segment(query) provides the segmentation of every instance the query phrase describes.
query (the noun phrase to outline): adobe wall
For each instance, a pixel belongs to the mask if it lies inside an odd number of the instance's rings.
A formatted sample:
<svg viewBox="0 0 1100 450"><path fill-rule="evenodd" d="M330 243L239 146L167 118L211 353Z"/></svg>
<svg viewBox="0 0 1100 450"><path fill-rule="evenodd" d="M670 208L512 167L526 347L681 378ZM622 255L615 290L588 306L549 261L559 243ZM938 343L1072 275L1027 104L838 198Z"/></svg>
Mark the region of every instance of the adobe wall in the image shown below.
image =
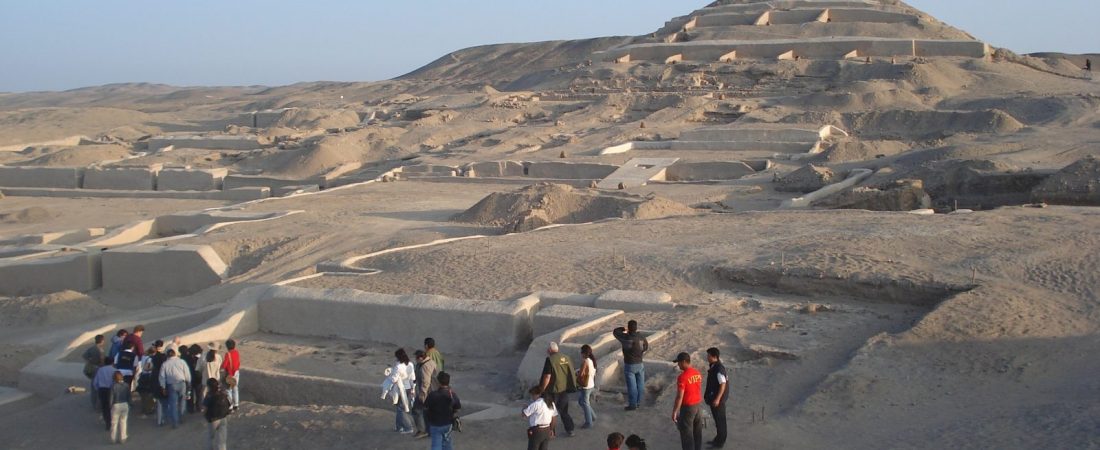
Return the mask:
<svg viewBox="0 0 1100 450"><path fill-rule="evenodd" d="M761 141L784 142L816 142L820 136L818 130L787 129L719 128L699 128L701 129L688 130L681 133L680 140L691 141Z"/></svg>
<svg viewBox="0 0 1100 450"><path fill-rule="evenodd" d="M221 168L211 169L179 169L172 168L160 170L157 179L157 190L164 191L209 191L222 189L224 179L228 174L228 169Z"/></svg>
<svg viewBox="0 0 1100 450"><path fill-rule="evenodd" d="M7 296L19 296L52 293L68 290L80 292L88 292L100 287L102 282L100 275L100 254L96 252L77 253L33 259L5 260L0 262L0 294Z"/></svg>
<svg viewBox="0 0 1100 450"><path fill-rule="evenodd" d="M37 188L14 188L0 187L0 193L7 196L70 198L76 197L85 198L140 198L217 200L239 202L263 199L271 196L271 189L266 187L253 187L219 191L153 191L74 189Z"/></svg>
<svg viewBox="0 0 1100 450"><path fill-rule="evenodd" d="M227 266L209 245L142 246L138 245L111 249L102 253L103 290L130 293L168 294L191 294L221 283L228 270Z"/></svg>
<svg viewBox="0 0 1100 450"><path fill-rule="evenodd" d="M717 14L709 14L698 17L696 24L697 27L739 26L755 25L756 20L760 17L760 13L721 13Z"/></svg>
<svg viewBox="0 0 1100 450"><path fill-rule="evenodd" d="M981 58L991 54L991 50L988 44L975 41L947 41L919 40L914 42L915 56L949 56L962 57Z"/></svg>
<svg viewBox="0 0 1100 450"><path fill-rule="evenodd" d="M741 161L709 161L707 162L681 162L669 167L666 172L667 181L695 181L718 180L733 180L757 173L753 168Z"/></svg>
<svg viewBox="0 0 1100 450"><path fill-rule="evenodd" d="M50 188L76 189L81 187L83 170L76 168L30 167L0 166L0 186L13 187Z"/></svg>
<svg viewBox="0 0 1100 450"><path fill-rule="evenodd" d="M171 145L177 148L232 150L252 150L266 147L258 136L245 136L227 135L213 136L181 135L179 136L156 136L148 140L148 149L152 152Z"/></svg>
<svg viewBox="0 0 1100 450"><path fill-rule="evenodd" d="M777 25L790 24L802 24L816 21L824 11L823 9L798 9L796 10L773 10L767 13L767 19L769 23Z"/></svg>
<svg viewBox="0 0 1100 450"><path fill-rule="evenodd" d="M130 167L108 168L90 168L85 171L83 186L86 189L119 190L147 191L156 189L157 175L161 169L159 165L146 168Z"/></svg>
<svg viewBox="0 0 1100 450"><path fill-rule="evenodd" d="M619 166L609 164L591 163L576 163L541 161L528 163L528 176L534 178L559 179L602 179L618 170Z"/></svg>
<svg viewBox="0 0 1100 450"><path fill-rule="evenodd" d="M829 18L832 22L854 22L877 23L896 23L915 22L919 20L917 16L909 14L863 8L828 8Z"/></svg>
<svg viewBox="0 0 1100 450"><path fill-rule="evenodd" d="M517 161L491 161L489 162L480 162L470 164L464 167L464 174L468 177L520 177L525 176L526 169L524 163Z"/></svg>
<svg viewBox="0 0 1100 450"><path fill-rule="evenodd" d="M384 342L399 345L419 345L427 335L447 344L448 351L461 355L492 356L509 353L523 347L531 337L531 311L538 304L529 301L503 302L466 300L426 295L389 295L350 290L315 290L287 287L281 287L273 291L271 297L259 303L259 322L261 331L282 334L322 337L335 336L345 339Z"/></svg>
<svg viewBox="0 0 1100 450"><path fill-rule="evenodd" d="M313 185L319 186L324 182L319 179L306 180L290 179L284 179L260 176L238 175L229 175L224 178L223 183L223 189L228 190L242 188L266 187L272 190L280 189L294 186Z"/></svg>

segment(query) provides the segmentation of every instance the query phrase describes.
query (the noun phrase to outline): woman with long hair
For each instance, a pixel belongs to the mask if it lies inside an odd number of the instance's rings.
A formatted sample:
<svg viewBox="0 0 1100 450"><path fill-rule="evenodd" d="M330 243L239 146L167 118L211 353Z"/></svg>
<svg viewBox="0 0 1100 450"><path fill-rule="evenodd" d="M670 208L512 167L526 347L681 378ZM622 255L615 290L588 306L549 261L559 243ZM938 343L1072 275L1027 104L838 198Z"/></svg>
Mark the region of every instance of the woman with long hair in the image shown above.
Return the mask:
<svg viewBox="0 0 1100 450"><path fill-rule="evenodd" d="M404 434L413 434L415 431L412 419L409 413L411 405L408 399L413 398L414 393L413 389L416 378L415 367L405 350L400 348L394 352L396 361L390 375L390 380L396 389L400 389L405 395L398 395L395 411L396 412L395 427L397 432Z"/></svg>
<svg viewBox="0 0 1100 450"><path fill-rule="evenodd" d="M596 415L591 404L592 396L596 388L595 381L597 369L597 364L591 347L586 344L581 347L582 364L577 373L577 385L580 389L579 404L584 414L585 421L581 428L586 429L593 426Z"/></svg>

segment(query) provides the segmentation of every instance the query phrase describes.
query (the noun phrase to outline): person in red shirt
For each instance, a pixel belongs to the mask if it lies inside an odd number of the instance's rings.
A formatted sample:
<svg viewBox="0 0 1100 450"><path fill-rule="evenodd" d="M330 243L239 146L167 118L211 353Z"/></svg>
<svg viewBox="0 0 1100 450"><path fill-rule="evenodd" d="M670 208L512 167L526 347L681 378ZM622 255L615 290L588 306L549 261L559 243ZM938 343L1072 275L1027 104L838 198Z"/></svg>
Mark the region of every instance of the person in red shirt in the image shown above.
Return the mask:
<svg viewBox="0 0 1100 450"><path fill-rule="evenodd" d="M682 450L701 450L703 442L702 432L703 427L701 411L703 379L701 375L691 364L690 354L682 351L674 361L682 372L678 377L677 386L677 393L672 414L672 419L677 425L681 440Z"/></svg>
<svg viewBox="0 0 1100 450"><path fill-rule="evenodd" d="M225 373L226 391L231 402L231 407L233 411L239 409L239 387L238 387L241 362L239 354L236 348L236 343L233 339L229 339L226 343L227 352L222 363L221 368Z"/></svg>

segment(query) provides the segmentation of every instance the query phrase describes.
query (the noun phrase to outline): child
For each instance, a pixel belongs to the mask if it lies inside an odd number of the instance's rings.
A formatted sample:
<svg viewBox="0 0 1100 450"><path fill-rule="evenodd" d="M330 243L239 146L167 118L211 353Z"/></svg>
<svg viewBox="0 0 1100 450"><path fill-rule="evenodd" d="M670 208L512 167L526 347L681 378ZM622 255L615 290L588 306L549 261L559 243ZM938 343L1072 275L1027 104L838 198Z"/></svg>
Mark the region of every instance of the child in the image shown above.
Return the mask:
<svg viewBox="0 0 1100 450"><path fill-rule="evenodd" d="M625 441L625 437L621 433L613 432L607 436L607 445L609 450L620 450Z"/></svg>
<svg viewBox="0 0 1100 450"><path fill-rule="evenodd" d="M528 450L548 450L550 441L553 436L554 423L558 413L554 405L552 396L543 396L543 390L537 386L529 390L532 400L529 406L522 411L523 416L528 419L529 427L527 432L528 438Z"/></svg>
<svg viewBox="0 0 1100 450"><path fill-rule="evenodd" d="M124 375L120 372L116 371L114 374L114 384L111 389L111 413L110 436L111 443L125 443L127 440L127 425L129 409L129 405L131 398L131 386L124 381Z"/></svg>

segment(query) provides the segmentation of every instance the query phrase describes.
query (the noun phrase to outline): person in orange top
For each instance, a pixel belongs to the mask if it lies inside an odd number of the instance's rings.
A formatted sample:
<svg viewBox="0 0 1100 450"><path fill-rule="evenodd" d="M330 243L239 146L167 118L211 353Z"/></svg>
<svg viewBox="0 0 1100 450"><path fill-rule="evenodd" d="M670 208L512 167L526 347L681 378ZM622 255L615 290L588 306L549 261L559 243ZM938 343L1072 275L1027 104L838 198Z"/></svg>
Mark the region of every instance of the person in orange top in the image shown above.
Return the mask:
<svg viewBox="0 0 1100 450"><path fill-rule="evenodd" d="M703 428L701 411L702 397L703 377L691 364L690 354L682 351L674 361L682 372L678 377L677 386L677 393L671 418L677 425L681 440L682 450L701 450L703 442L702 432Z"/></svg>
<svg viewBox="0 0 1100 450"><path fill-rule="evenodd" d="M229 339L226 343L227 352L222 362L221 369L224 373L227 388L225 389L232 404L232 410L236 411L239 407L239 389L238 387L241 363L239 353L236 347L236 343L233 339Z"/></svg>

